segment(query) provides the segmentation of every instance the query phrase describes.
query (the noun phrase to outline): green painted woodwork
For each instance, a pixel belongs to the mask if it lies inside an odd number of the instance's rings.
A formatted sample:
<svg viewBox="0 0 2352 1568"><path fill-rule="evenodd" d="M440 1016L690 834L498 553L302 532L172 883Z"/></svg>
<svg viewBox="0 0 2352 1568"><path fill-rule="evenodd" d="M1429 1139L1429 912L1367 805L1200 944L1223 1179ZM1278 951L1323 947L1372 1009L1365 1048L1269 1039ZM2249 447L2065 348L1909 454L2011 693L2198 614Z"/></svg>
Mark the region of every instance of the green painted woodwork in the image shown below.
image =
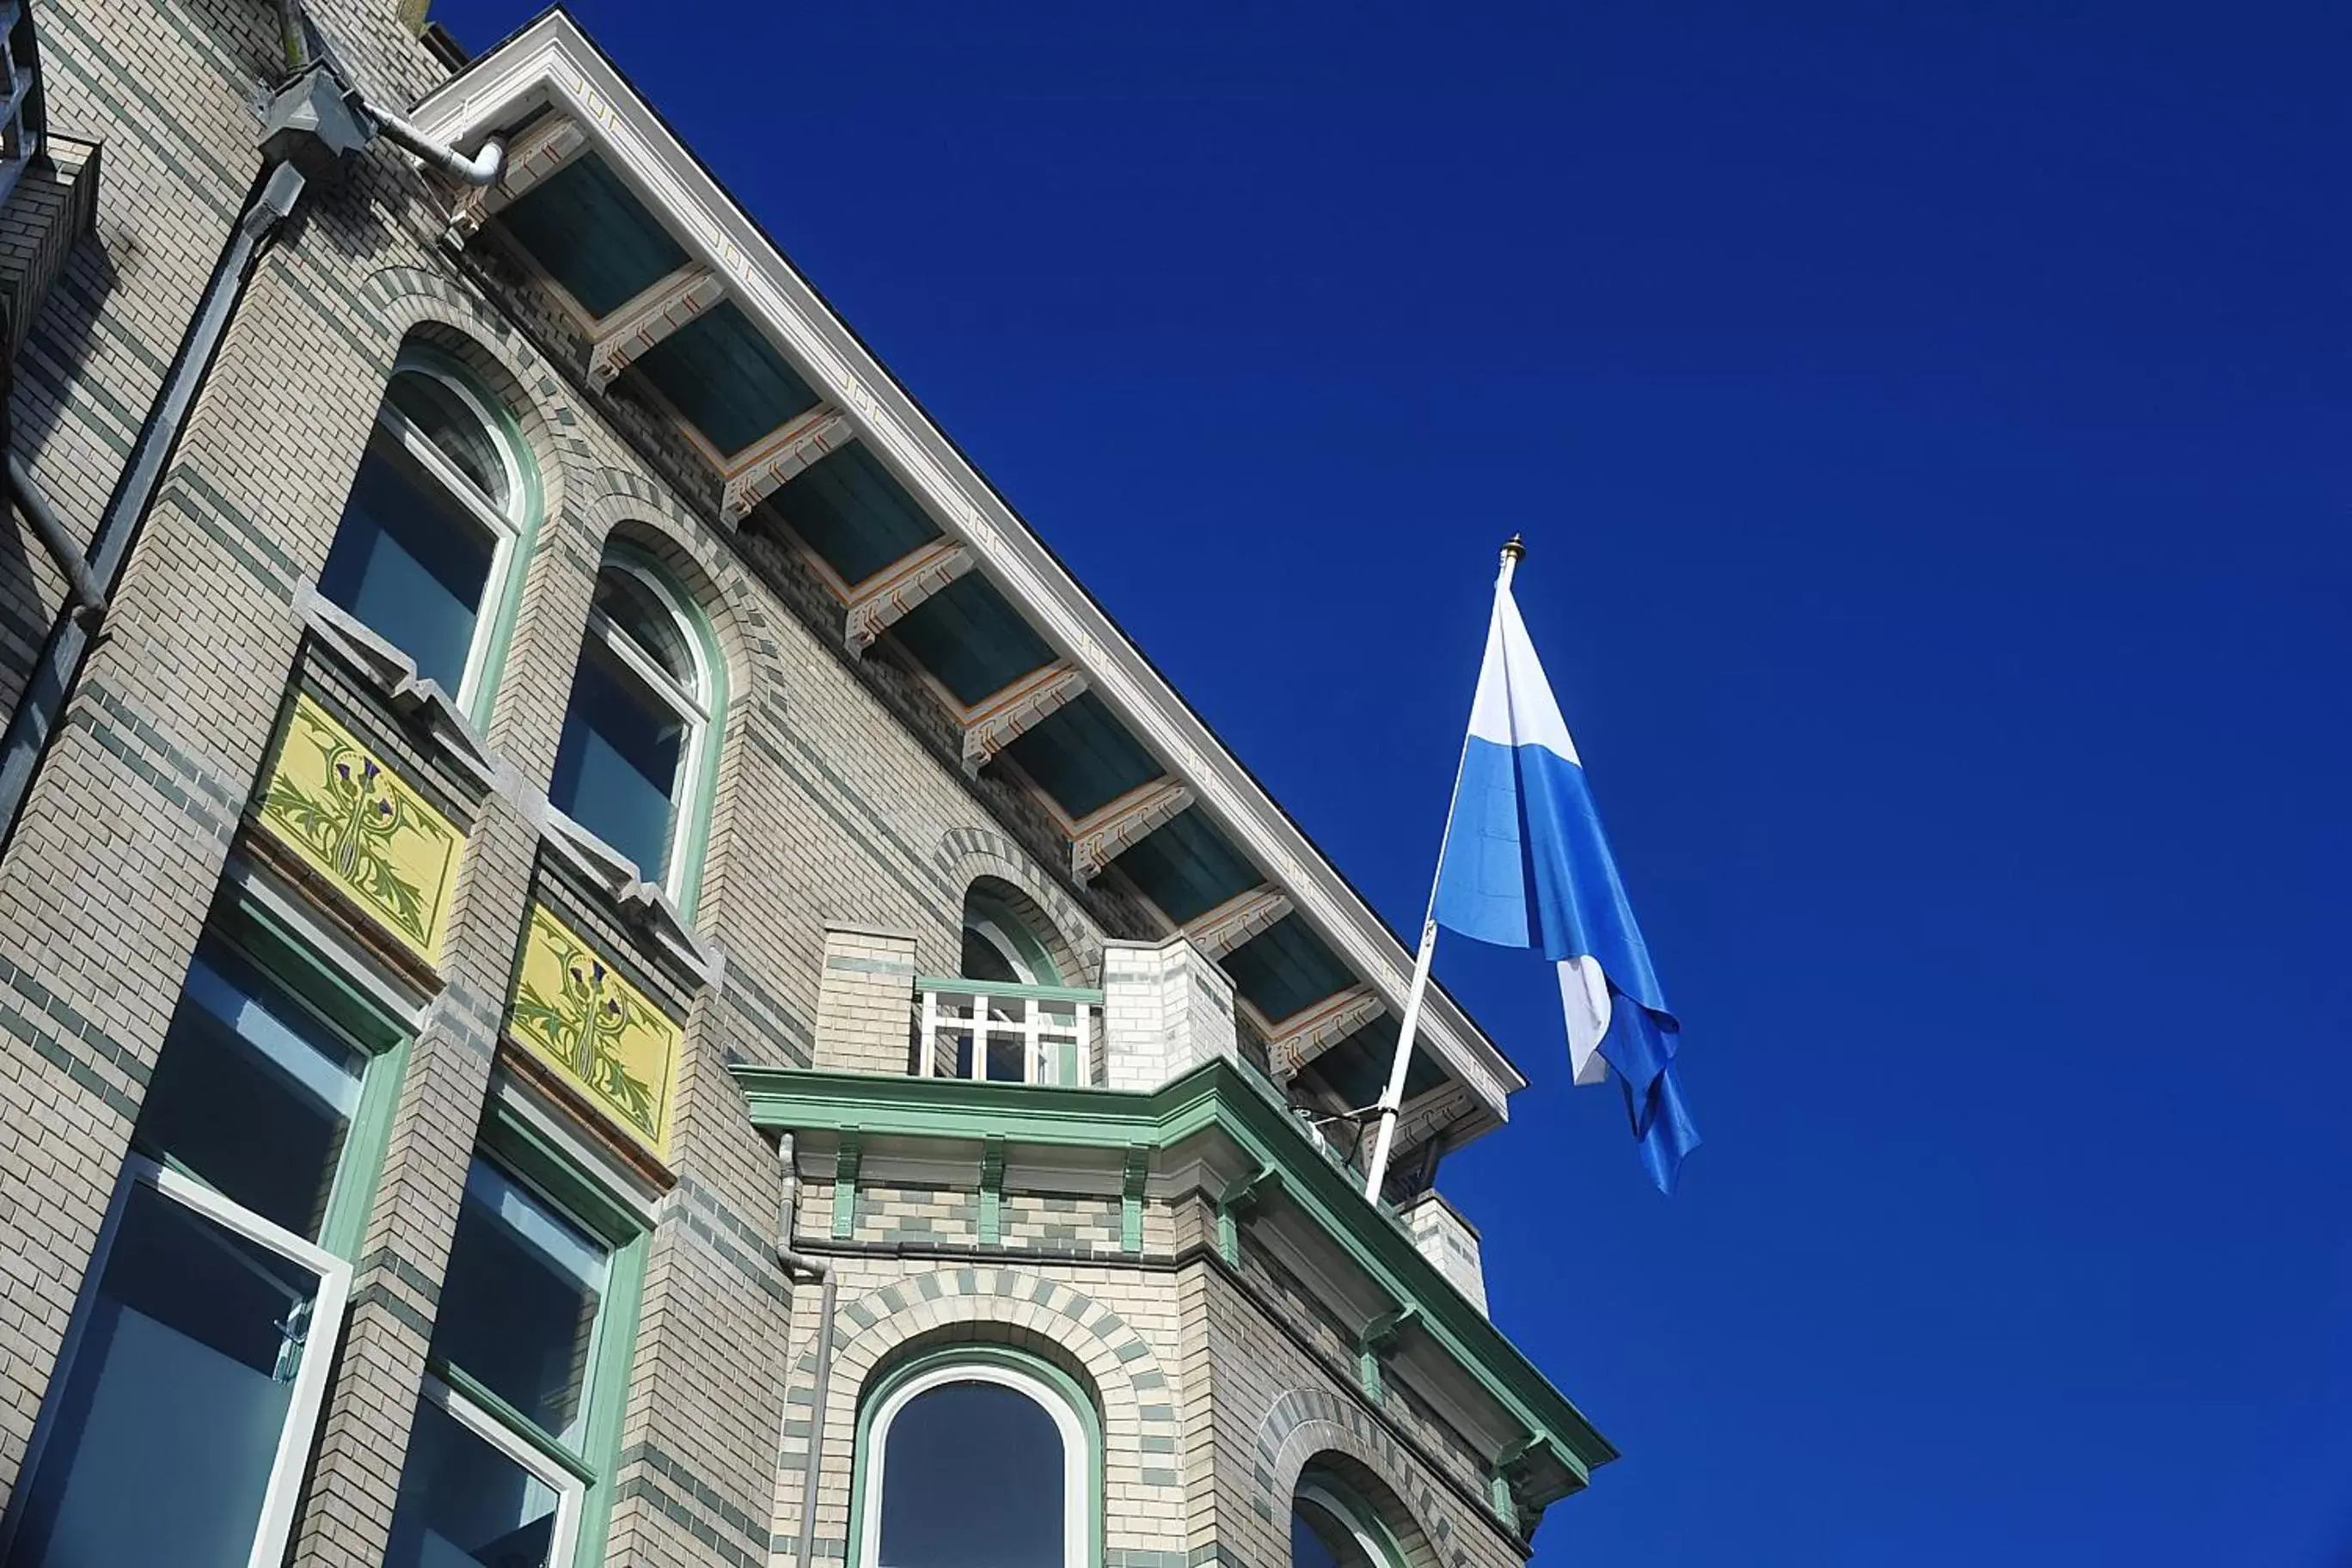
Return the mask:
<svg viewBox="0 0 2352 1568"><path fill-rule="evenodd" d="M1420 1308L1409 1303L1380 1316L1365 1326L1359 1336L1360 1381L1367 1396L1378 1405L1384 1397L1383 1357L1392 1349L1403 1330L1420 1319Z"/></svg>
<svg viewBox="0 0 2352 1568"><path fill-rule="evenodd" d="M514 460L522 480L513 517L517 531L498 605L486 608L491 618L489 639L480 676L465 715L478 731L487 732L519 617L525 580L544 512L544 488L536 456L511 407L460 362L425 343L412 342L402 348L394 370L416 368L446 376L467 386L497 420L499 437Z"/></svg>
<svg viewBox="0 0 2352 1568"><path fill-rule="evenodd" d="M533 1450L586 1485L593 1486L598 1478L596 1468L572 1447L545 1431L541 1426L480 1381L453 1363L436 1357L427 1359L428 1372L497 1419L499 1424Z"/></svg>
<svg viewBox="0 0 2352 1568"><path fill-rule="evenodd" d="M1057 964L1035 931L1003 900L976 889L966 895L964 916L967 928L976 920L987 921L1013 943L1040 985L1059 985L1063 979Z"/></svg>
<svg viewBox="0 0 2352 1568"><path fill-rule="evenodd" d="M822 458L764 502L844 580L855 586L940 535L941 531L878 458L860 442L852 442Z"/></svg>
<svg viewBox="0 0 2352 1568"><path fill-rule="evenodd" d="M856 1190L860 1158L860 1135L856 1127L842 1129L835 1163L835 1183L833 1194L832 1234L834 1240L846 1240L854 1237L856 1224Z"/></svg>
<svg viewBox="0 0 2352 1568"><path fill-rule="evenodd" d="M372 1054L363 1074L359 1102L345 1133L337 1177L321 1224L320 1245L333 1255L355 1263L362 1248L391 1137L412 1048L412 1041L404 1035L391 1048Z"/></svg>
<svg viewBox="0 0 2352 1568"><path fill-rule="evenodd" d="M859 1568L864 1534L865 1498L873 1438L872 1425L876 1412L904 1384L943 1367L961 1365L990 1366L1017 1372L1045 1385L1066 1403L1077 1420L1087 1449L1086 1480L1089 1541L1087 1563L1098 1568L1103 1563L1103 1445L1101 1415L1085 1389L1064 1370L1037 1356L1003 1345L961 1345L936 1351L909 1359L870 1379L861 1394L855 1439L845 1568Z"/></svg>
<svg viewBox="0 0 2352 1568"><path fill-rule="evenodd" d="M818 404L820 398L733 301L727 300L677 330L638 359L635 369L723 455L738 453Z"/></svg>
<svg viewBox="0 0 2352 1568"><path fill-rule="evenodd" d="M1310 1461L1302 1470L1297 1484L1297 1488L1316 1487L1339 1504L1353 1524L1367 1535L1380 1548L1382 1560L1375 1568L1403 1568L1409 1558L1392 1531L1368 1500L1341 1477L1327 1467Z"/></svg>
<svg viewBox="0 0 2352 1568"><path fill-rule="evenodd" d="M321 1218L319 1245L346 1261L357 1261L380 1180L412 1047L412 1037L405 1026L356 989L339 967L259 904L240 896L215 917L212 932L287 990L293 999L367 1053L359 1100L345 1131L326 1209Z"/></svg>
<svg viewBox="0 0 2352 1568"><path fill-rule="evenodd" d="M1003 1139L992 1137L983 1142L980 1180L977 1225L978 1242L981 1247L996 1247L1002 1244L1003 1187L1005 1162L1005 1147Z"/></svg>
<svg viewBox="0 0 2352 1568"><path fill-rule="evenodd" d="M1420 1329L1530 1432L1538 1433L1578 1486L1617 1452L1562 1394L1424 1258L1397 1221L1366 1202L1351 1173L1316 1152L1278 1103L1255 1088L1241 1066L1220 1058L1151 1092L816 1071L737 1064L731 1066L755 1125L770 1130L981 1142L994 1135L1011 1143L1124 1152L1133 1145L1162 1150L1204 1131L1219 1131L1258 1170L1272 1168L1286 1202L1338 1246L1394 1301L1421 1308Z"/></svg>
<svg viewBox="0 0 2352 1568"><path fill-rule="evenodd" d="M680 868L677 903L681 917L690 923L694 919L702 886L732 686L727 659L706 606L661 561L624 540L608 542L604 559L626 563L652 575L685 612L710 688L704 695L708 716L703 763L695 780L693 799L679 803L673 825L670 857Z"/></svg>
<svg viewBox="0 0 2352 1568"><path fill-rule="evenodd" d="M1123 1162L1121 1194L1121 1250L1130 1254L1140 1254L1143 1247L1143 1206L1149 1173L1150 1151L1148 1145L1133 1144L1129 1146Z"/></svg>
<svg viewBox="0 0 2352 1568"><path fill-rule="evenodd" d="M900 643L964 705L972 707L1054 660L1055 651L998 591L975 571L956 579L900 619L892 629Z"/></svg>
<svg viewBox="0 0 2352 1568"><path fill-rule="evenodd" d="M1112 863L1175 922L1181 924L1265 882L1265 876L1202 812L1189 808L1121 853Z"/></svg>
<svg viewBox="0 0 2352 1568"><path fill-rule="evenodd" d="M584 153L536 186L501 213L505 231L592 316L604 317L687 263L688 254L599 154Z"/></svg>
<svg viewBox="0 0 2352 1568"><path fill-rule="evenodd" d="M482 1131L481 1146L613 1249L586 1386L588 1417L575 1452L452 1368L441 1369L445 1379L499 1416L502 1424L588 1483L573 1563L576 1568L594 1568L604 1561L621 1450L622 1425L638 1334L650 1235L635 1212L573 1163L502 1101L496 1103Z"/></svg>
<svg viewBox="0 0 2352 1568"><path fill-rule="evenodd" d="M1105 994L1100 990L1053 985L1038 985L967 979L952 976L918 975L914 982L917 991L961 992L971 994L1082 1003L1101 1005Z"/></svg>
<svg viewBox="0 0 2352 1568"><path fill-rule="evenodd" d="M1164 775L1164 769L1113 714L1099 697L1089 690L1049 716L1008 746L1006 753L1074 818L1087 816L1132 790Z"/></svg>
<svg viewBox="0 0 2352 1568"><path fill-rule="evenodd" d="M1355 977L1298 917L1291 914L1225 956L1223 963L1238 994L1253 1004L1268 1020L1282 1020L1357 983Z"/></svg>

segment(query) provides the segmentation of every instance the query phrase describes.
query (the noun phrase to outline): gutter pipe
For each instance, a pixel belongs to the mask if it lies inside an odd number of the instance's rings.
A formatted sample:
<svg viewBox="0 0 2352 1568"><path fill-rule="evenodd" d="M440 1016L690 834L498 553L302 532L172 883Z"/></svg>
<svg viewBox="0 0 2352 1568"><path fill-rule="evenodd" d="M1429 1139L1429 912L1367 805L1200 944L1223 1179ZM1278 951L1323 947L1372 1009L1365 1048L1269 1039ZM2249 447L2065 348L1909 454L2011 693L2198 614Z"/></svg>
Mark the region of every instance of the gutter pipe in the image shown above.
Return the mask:
<svg viewBox="0 0 2352 1568"><path fill-rule="evenodd" d="M75 599L56 620L0 743L0 847L12 837L46 747L65 710L97 632L102 606L114 589L152 503L177 440L259 256L286 221L305 187L305 176L291 162L280 160L268 165L225 247L153 406L99 524L77 583ZM8 466L13 491L23 466L11 453ZM38 530L39 515L26 507ZM95 604L82 595L85 584Z"/></svg>
<svg viewBox="0 0 2352 1568"><path fill-rule="evenodd" d="M493 138L470 158L427 137L404 117L368 107L326 39L320 40L324 80L304 82L315 62L303 0L278 0L281 36L290 80L271 110L263 172L222 253L84 556L26 467L11 449L6 463L7 489L71 585L68 604L61 608L0 741L0 853L12 840L46 750L64 713L108 606L149 513L191 407L202 388L260 255L277 236L310 184L333 177L344 153L381 134L441 173L473 186L493 185L504 173L505 147Z"/></svg>
<svg viewBox="0 0 2352 1568"><path fill-rule="evenodd" d="M35 532L68 584L73 604L84 618L93 621L103 615L107 602L75 538L58 516L46 493L17 455L11 449L6 458L6 479L9 496L32 525Z"/></svg>
<svg viewBox="0 0 2352 1568"><path fill-rule="evenodd" d="M785 1185L782 1233L775 1248L777 1259L787 1272L821 1280L813 1406L803 1470L796 1568L809 1568L814 1543L815 1513L835 1337L835 1318L838 1282L835 1266L830 1260L799 1252L791 1246L793 1217L797 1212L800 1186L788 1134L780 1143L779 1157ZM784 1443L783 1425L791 1418L789 1401L780 1415L778 1455L780 1467Z"/></svg>

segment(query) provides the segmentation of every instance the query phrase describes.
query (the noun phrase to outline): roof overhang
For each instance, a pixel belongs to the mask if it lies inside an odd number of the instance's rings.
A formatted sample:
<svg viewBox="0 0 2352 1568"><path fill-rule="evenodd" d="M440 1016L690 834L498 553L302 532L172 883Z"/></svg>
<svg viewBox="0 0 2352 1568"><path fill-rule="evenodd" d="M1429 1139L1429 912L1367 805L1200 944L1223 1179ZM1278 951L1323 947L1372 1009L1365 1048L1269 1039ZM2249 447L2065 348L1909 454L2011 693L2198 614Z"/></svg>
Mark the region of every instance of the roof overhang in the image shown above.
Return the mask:
<svg viewBox="0 0 2352 1568"><path fill-rule="evenodd" d="M897 476L1038 633L1061 653L1210 816L1287 897L1296 914L1399 1016L1412 980L1413 955L937 426L567 15L544 14L423 99L411 117L426 136L469 151L542 107L572 119L681 247L713 274L730 298ZM1431 985L1418 1042L1466 1091L1476 1108L1464 1130L1507 1121L1507 1098L1527 1080L1441 987Z"/></svg>

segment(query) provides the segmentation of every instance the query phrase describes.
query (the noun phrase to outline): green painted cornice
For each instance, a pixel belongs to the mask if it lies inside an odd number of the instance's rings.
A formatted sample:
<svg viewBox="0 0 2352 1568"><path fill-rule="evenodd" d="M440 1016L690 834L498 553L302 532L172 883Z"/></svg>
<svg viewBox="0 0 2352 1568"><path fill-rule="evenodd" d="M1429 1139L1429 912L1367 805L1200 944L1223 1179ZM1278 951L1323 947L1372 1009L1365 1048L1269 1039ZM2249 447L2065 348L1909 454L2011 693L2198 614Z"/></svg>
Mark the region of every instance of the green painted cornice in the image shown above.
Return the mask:
<svg viewBox="0 0 2352 1568"><path fill-rule="evenodd" d="M1096 1149L1121 1160L1132 1145L1162 1150L1202 1132L1221 1132L1252 1170L1251 1195L1274 1192L1313 1223L1399 1306L1421 1309L1412 1321L1554 1456L1578 1486L1619 1454L1563 1394L1426 1258L1398 1223L1366 1201L1349 1173L1323 1157L1235 1064L1219 1058L1150 1092L737 1066L731 1068L756 1125L773 1131L856 1131L864 1138L921 1138Z"/></svg>

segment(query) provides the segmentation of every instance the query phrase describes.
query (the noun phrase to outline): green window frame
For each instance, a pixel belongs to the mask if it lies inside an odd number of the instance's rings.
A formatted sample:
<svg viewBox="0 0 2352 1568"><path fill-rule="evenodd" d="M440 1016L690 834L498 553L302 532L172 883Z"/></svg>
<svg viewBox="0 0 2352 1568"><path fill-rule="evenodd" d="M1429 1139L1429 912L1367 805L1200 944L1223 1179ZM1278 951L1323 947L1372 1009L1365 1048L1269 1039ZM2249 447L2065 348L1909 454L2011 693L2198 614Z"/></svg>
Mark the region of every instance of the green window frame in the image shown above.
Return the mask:
<svg viewBox="0 0 2352 1568"><path fill-rule="evenodd" d="M629 1378L640 1326L643 1288L651 1236L645 1220L501 1100L495 1102L478 1137L474 1156L608 1250L604 1294L591 1336L581 1398L582 1415L575 1437L558 1435L442 1353L437 1342L428 1352L423 1404L437 1406L565 1499L572 1516L558 1522L550 1557L551 1568L595 1568L604 1562L613 1510Z"/></svg>
<svg viewBox="0 0 2352 1568"><path fill-rule="evenodd" d="M598 580L616 572L634 578L652 594L673 620L696 666L690 680L683 680L599 609L592 608L578 663L585 665L594 649L621 665L656 703L670 710L688 731L670 791L670 815L659 867L638 867L639 877L662 888L686 920L693 920L701 889L730 698L729 666L709 614L700 599L653 554L625 540L609 541L598 566ZM573 704L580 700L579 677L575 668L574 690L567 703L564 728L568 738L574 721Z"/></svg>
<svg viewBox="0 0 2352 1568"><path fill-rule="evenodd" d="M1406 1554L1391 1531L1362 1495L1328 1468L1311 1460L1302 1469L1293 1489L1292 1515L1293 1568L1301 1568L1297 1556L1297 1531L1305 1510L1321 1517L1307 1526L1318 1536L1318 1547L1337 1559L1342 1568L1404 1568ZM1334 1551L1328 1535L1337 1535L1341 1550Z"/></svg>
<svg viewBox="0 0 2352 1568"><path fill-rule="evenodd" d="M265 1478L249 1474L253 1562L276 1562L289 1533L341 1336L353 1269L382 1172L413 1036L406 1024L352 984L319 943L243 893L233 893L215 912L194 949L159 1069L205 1032L224 1027L317 1094L319 1065L257 1042L246 1005L258 1003L281 1029L315 1029L312 1045L344 1046L358 1058L356 1096L322 1166L327 1186L313 1236L262 1213L237 1199L196 1167L206 1163L233 1186L257 1177L217 1147L175 1153L168 1113L161 1135L150 1119L173 1092L169 1077L154 1077L92 1255L6 1518L0 1520L0 1561L35 1563L47 1549L122 1551L126 1539L94 1548L85 1534L110 1507L105 1461L124 1458L103 1445L121 1441L126 1401L172 1385L121 1358L130 1321L203 1333L245 1319L206 1319L206 1293L190 1294L178 1279L158 1294L152 1248L164 1231L211 1240L202 1255L243 1253L242 1279L271 1279L289 1292L273 1381L289 1390L274 1431L275 1457ZM224 1341L213 1344L212 1380L186 1384L182 1399L226 1397L217 1374L236 1363ZM68 1509L77 1514L79 1548L18 1540L32 1517L37 1539L58 1527ZM240 1001L234 1019L198 996L197 967ZM205 1103L180 1131L213 1125L220 1108ZM244 1531L241 1500L209 1526ZM110 1409L110 1438L92 1439L93 1410ZM120 1514L137 1518L142 1500L125 1495ZM190 1007L212 1013L209 1025L184 1020ZM85 1332L95 1321L119 1325L93 1339ZM153 1328L140 1329L142 1343L159 1343ZM215 1498L248 1496L235 1488Z"/></svg>
<svg viewBox="0 0 2352 1568"><path fill-rule="evenodd" d="M490 541L490 561L457 689L447 693L477 730L487 730L519 618L524 582L544 514L544 485L533 450L511 406L457 359L427 342L411 341L401 347L370 430L370 457L362 458L362 479L379 439L403 447ZM393 405L392 387L404 375L440 383L486 430L496 447L509 492L501 502L481 492ZM350 514L347 498L344 522L338 522L338 542Z"/></svg>
<svg viewBox="0 0 2352 1568"><path fill-rule="evenodd" d="M1006 1346L963 1344L917 1355L891 1367L862 1390L856 1429L845 1568L873 1568L877 1561L882 1497L873 1483L877 1473L888 1484L877 1445L887 1442L887 1421L904 1405L899 1396L913 1386L950 1382L960 1370L1013 1388L1042 1405L1068 1438L1074 1433L1084 1455L1065 1455L1066 1477L1072 1468L1078 1472L1084 1523L1065 1544L1065 1563L1097 1568L1104 1562L1103 1531L1104 1456L1101 1415L1086 1391L1067 1372L1037 1355Z"/></svg>

